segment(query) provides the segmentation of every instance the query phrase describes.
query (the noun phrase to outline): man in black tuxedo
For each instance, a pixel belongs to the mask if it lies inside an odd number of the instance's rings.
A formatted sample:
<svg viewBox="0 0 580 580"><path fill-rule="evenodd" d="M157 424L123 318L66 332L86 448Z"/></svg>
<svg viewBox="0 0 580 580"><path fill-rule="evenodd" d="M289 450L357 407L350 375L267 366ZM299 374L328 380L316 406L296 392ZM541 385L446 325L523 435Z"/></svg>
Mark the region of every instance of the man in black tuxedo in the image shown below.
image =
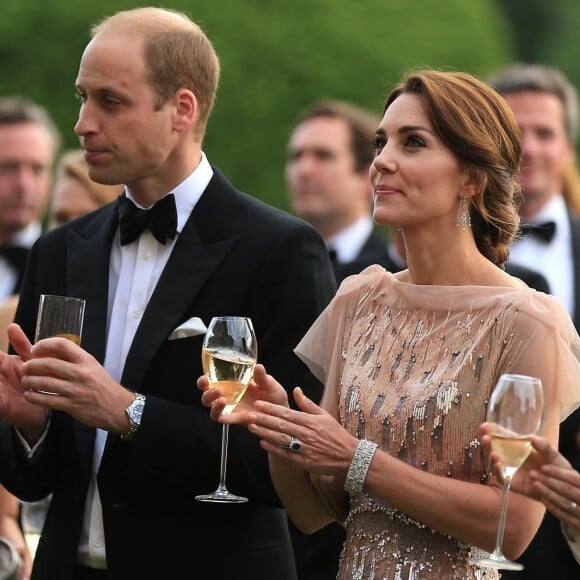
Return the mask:
<svg viewBox="0 0 580 580"><path fill-rule="evenodd" d="M328 247L336 278L339 283L349 274L359 272L367 266L377 263L388 268L391 264L385 237L375 230L371 215L372 189L368 174L369 167L374 157L373 141L379 118L351 104L338 101L322 101L313 105L301 113L290 137L287 149L286 178L292 208L295 213L313 225L322 235Z"/></svg>
<svg viewBox="0 0 580 580"><path fill-rule="evenodd" d="M19 292L29 251L42 230L40 222L48 201L52 180L52 172L54 160L59 147L60 139L59 133L54 123L44 109L22 97L0 97L0 300Z"/></svg>
<svg viewBox="0 0 580 580"><path fill-rule="evenodd" d="M503 94L515 114L522 136L522 158L521 179L523 202L520 206L522 237L512 245L511 256L515 262L535 268L546 277L552 292L564 304L574 321L576 328L580 330L580 218L570 212L569 207L575 205L572 196L580 194L574 162L575 152L574 144L578 133L578 100L576 90L560 71L545 66L516 64L508 67L489 80L490 84ZM521 573L502 572L503 577L523 579L557 578L563 580L579 578L580 567L570 551L555 517L547 512L543 522L531 544L520 559L526 568ZM580 469L580 409L561 424L559 449L576 469Z"/></svg>
<svg viewBox="0 0 580 580"><path fill-rule="evenodd" d="M294 580L296 575L285 512L281 509L268 473L267 458L256 438L243 430L231 429L227 486L250 500L241 506L198 503L193 498L216 488L219 470L221 432L201 404L195 380L202 374L200 356L203 327L214 315L244 315L253 319L259 347L259 358L290 386L301 385L317 400L323 388L291 351L335 291L327 251L318 233L307 224L236 190L202 153L201 143L218 84L219 64L212 45L200 28L181 13L155 8L121 11L95 27L82 57L76 83L81 105L76 128L94 181L127 185L118 201L48 233L33 247L15 320L8 333L17 356L0 355L0 463L0 474L7 487L26 501L53 494L36 558L32 579L98 579L129 580L179 578ZM75 296L87 299L81 348L62 338L47 339L30 348L40 293Z"/></svg>

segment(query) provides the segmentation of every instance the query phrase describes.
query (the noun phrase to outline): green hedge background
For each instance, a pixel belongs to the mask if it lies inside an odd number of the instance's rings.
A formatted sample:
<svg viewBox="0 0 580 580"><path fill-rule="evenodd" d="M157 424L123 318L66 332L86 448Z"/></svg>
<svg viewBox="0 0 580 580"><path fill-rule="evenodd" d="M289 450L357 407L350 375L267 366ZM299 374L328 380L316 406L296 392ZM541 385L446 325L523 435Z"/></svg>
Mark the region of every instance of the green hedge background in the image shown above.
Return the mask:
<svg viewBox="0 0 580 580"><path fill-rule="evenodd" d="M580 3L573 0L551 0L548 11L542 0L270 0L172 0L159 5L184 11L203 27L215 46L222 64L222 79L216 106L209 125L204 148L209 157L238 187L275 205L287 208L283 172L286 142L298 111L314 100L328 97L345 99L378 112L390 87L410 68L427 67L465 70L484 78L512 60L535 60L561 67L574 81L580 81L580 66L576 38L580 23ZM120 9L144 4L143 2L104 0L2 0L0 11L0 94L24 94L48 108L63 132L65 147L74 147L78 144L72 130L79 106L74 96L74 79L91 24Z"/></svg>

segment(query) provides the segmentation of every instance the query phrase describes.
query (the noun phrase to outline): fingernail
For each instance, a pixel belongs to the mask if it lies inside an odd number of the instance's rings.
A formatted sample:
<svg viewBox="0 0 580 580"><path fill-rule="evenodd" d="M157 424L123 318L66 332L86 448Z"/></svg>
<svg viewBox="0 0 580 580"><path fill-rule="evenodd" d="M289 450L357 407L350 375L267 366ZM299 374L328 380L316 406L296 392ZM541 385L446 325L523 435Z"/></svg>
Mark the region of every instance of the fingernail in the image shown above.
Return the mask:
<svg viewBox="0 0 580 580"><path fill-rule="evenodd" d="M249 413L248 416L249 421L253 423L256 422L258 417L257 414L253 413Z"/></svg>

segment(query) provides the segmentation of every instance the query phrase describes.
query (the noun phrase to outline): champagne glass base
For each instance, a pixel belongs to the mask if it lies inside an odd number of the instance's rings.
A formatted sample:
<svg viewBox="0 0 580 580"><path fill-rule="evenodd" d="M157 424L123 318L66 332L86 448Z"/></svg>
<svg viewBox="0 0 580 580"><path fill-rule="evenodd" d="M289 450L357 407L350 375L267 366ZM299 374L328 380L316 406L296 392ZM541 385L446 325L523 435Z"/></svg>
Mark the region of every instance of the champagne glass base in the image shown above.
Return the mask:
<svg viewBox="0 0 580 580"><path fill-rule="evenodd" d="M470 564L479 566L484 567L490 567L498 569L517 571L520 571L524 569L524 566L520 563L509 560L506 558L496 558L491 555L486 558L471 558L469 561Z"/></svg>
<svg viewBox="0 0 580 580"><path fill-rule="evenodd" d="M210 494L199 495L195 496L196 501L215 503L244 503L248 502L248 498L240 496L233 494L226 490L218 490Z"/></svg>

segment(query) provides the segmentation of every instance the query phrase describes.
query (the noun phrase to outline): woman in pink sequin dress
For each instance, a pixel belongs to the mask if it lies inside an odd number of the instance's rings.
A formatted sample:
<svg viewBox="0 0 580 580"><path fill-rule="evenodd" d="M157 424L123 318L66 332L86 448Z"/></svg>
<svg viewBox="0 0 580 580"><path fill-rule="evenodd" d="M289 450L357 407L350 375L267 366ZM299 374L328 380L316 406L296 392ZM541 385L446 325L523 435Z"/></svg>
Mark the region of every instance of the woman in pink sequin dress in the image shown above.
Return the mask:
<svg viewBox="0 0 580 580"><path fill-rule="evenodd" d="M297 353L326 386L320 408L296 389L294 395L300 411L290 410L283 388L258 364L252 385L235 413L219 421L246 424L269 454L271 473L280 497L294 522L307 533L338 519L346 525L347 535L340 563L340 579L497 578L499 572L469 564L470 555L494 548L501 495L498 483L488 476L477 429L484 419L488 398L500 374L509 372L539 376L543 382L547 401L543 435L556 445L559 422L580 403L580 341L564 308L553 298L530 289L502 269L519 224L516 203L520 154L519 133L511 112L500 96L474 77L461 73L426 71L409 74L389 95L376 137L376 155L370 173L374 189L374 221L400 228L406 242L408 269L394 275L375 265L343 282L335 298L298 346ZM530 542L543 517L543 505L516 494L510 500L503 550L507 557L516 558ZM378 443L360 493L347 494L343 488L356 448L363 439ZM218 389L205 391L203 400L217 420L225 403ZM298 453L286 448L293 437L302 442ZM207 389L207 379L200 378L200 388Z"/></svg>

